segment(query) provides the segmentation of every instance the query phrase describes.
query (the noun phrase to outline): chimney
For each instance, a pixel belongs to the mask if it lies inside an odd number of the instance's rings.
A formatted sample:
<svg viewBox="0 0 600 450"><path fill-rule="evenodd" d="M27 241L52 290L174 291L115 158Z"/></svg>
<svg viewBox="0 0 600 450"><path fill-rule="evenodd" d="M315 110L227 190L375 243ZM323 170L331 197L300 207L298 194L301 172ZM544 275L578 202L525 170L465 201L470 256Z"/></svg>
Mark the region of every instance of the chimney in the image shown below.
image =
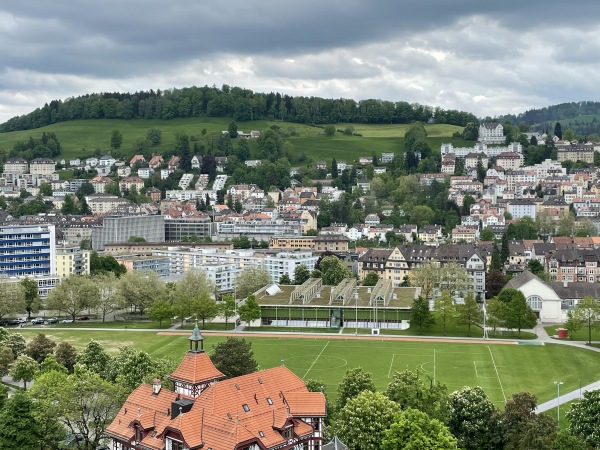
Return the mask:
<svg viewBox="0 0 600 450"><path fill-rule="evenodd" d="M567 280L563 280L563 287L566 288L568 287L568 282Z"/></svg>
<svg viewBox="0 0 600 450"><path fill-rule="evenodd" d="M159 378L154 378L153 381L153 391L152 395L156 397L159 393L161 389L161 383Z"/></svg>

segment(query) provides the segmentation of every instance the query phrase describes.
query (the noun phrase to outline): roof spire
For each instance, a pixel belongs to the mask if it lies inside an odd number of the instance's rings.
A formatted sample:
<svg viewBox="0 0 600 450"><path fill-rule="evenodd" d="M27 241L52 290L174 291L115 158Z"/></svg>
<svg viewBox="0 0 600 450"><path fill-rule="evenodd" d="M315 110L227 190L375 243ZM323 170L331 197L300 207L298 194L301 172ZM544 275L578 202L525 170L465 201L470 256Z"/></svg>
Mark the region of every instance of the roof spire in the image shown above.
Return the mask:
<svg viewBox="0 0 600 450"><path fill-rule="evenodd" d="M204 352L203 345L204 338L201 334L199 330L197 320L192 334L188 339L190 342L190 352L199 353ZM198 347L200 342L200 348Z"/></svg>

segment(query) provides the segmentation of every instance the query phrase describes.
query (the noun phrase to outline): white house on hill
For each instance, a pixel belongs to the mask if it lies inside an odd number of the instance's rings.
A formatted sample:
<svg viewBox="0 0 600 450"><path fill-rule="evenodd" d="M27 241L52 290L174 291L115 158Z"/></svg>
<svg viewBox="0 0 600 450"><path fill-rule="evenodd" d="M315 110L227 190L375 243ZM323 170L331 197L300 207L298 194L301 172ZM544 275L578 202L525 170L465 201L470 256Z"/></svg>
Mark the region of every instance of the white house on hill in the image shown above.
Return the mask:
<svg viewBox="0 0 600 450"><path fill-rule="evenodd" d="M525 270L510 280L505 287L516 289L523 293L529 305L537 315L540 322L553 323L563 322L561 303L561 298L551 286L529 271Z"/></svg>

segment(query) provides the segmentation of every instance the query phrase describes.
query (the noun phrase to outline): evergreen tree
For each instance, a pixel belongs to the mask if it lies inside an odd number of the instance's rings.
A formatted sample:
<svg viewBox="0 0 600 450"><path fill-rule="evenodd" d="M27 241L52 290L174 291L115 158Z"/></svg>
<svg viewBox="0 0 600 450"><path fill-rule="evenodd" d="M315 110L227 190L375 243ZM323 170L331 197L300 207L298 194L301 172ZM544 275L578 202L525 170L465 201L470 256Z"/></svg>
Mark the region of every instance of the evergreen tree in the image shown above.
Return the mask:
<svg viewBox="0 0 600 450"><path fill-rule="evenodd" d="M336 179L338 176L338 171L337 162L335 158L333 158L331 165L331 175L332 179Z"/></svg>
<svg viewBox="0 0 600 450"><path fill-rule="evenodd" d="M556 122L554 130L554 135L561 139L563 138L563 134L562 129L560 122Z"/></svg>
<svg viewBox="0 0 600 450"><path fill-rule="evenodd" d="M41 440L42 439L39 422L35 420L34 413L35 405L26 393L18 391L7 401L0 412L0 447L4 450L13 450L33 449L40 448Z"/></svg>
<svg viewBox="0 0 600 450"><path fill-rule="evenodd" d="M504 232L502 237L500 255L501 264L504 264L508 259L510 255L508 233Z"/></svg>
<svg viewBox="0 0 600 450"><path fill-rule="evenodd" d="M426 299L420 296L413 301L410 318L410 325L418 327L420 335L422 332L423 328L428 328L434 324L435 320L429 308L429 303Z"/></svg>

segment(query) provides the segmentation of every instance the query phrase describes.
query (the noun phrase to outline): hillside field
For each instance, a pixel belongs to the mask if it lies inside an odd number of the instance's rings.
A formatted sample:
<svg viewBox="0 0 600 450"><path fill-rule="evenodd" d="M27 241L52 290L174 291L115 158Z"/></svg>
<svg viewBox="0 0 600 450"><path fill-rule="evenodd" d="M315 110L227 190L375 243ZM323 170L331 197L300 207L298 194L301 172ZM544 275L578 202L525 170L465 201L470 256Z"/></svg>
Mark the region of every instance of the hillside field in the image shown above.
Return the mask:
<svg viewBox="0 0 600 450"><path fill-rule="evenodd" d="M119 130L123 136L122 153L133 154L135 142L144 137L150 128L159 128L162 132L162 143L152 148L154 154L173 150L176 133L182 132L190 136L200 136L201 130L206 129L208 133L226 131L231 118L192 118L167 121L161 120L83 120L58 123L38 129L6 133L0 133L0 152L9 152L15 143L26 141L31 137L39 138L44 131L55 132L63 148L62 156L67 160L77 157L82 158L92 156L96 149L100 149L103 154L110 151L110 138L113 130ZM331 137L324 136L324 129L301 124L275 121L253 121L238 123L238 130L246 132L253 130L263 131L273 125L277 125L285 130L292 126L298 135L289 138L290 145L289 151L295 155L304 154L309 161L336 158L350 162L363 156L379 155L383 152L394 151L397 155L403 151L404 135L409 125L374 125L354 124L354 132L363 136L349 136L339 133ZM462 131L462 127L440 124L426 125L431 148L437 152L441 143L451 141L456 146L473 146L472 142L452 138L453 132ZM254 155L256 149L256 141L250 140L250 148ZM344 129L347 124L336 124L336 129Z"/></svg>
<svg viewBox="0 0 600 450"><path fill-rule="evenodd" d="M325 382L328 394L334 398L336 388L348 368L361 367L371 373L378 389L384 391L395 371L418 370L446 384L451 392L466 385L481 386L498 407L515 392L526 391L534 392L540 403L551 399L556 393L553 380L563 380L565 393L597 380L600 372L600 354L586 350L559 345L538 345L496 344L492 341L484 343L462 343L418 342L381 339L356 339L337 336L315 338L273 337L261 337L245 335L244 338L251 342L255 356L261 368L266 369L283 363L303 379L315 379ZM43 329L44 333L56 340L67 340L81 350L90 339L98 341L109 351L116 352L119 346L130 345L147 352L153 357L167 357L178 361L188 349L187 335L160 335L152 331L116 331L64 329ZM205 333L205 349L210 353L214 345L225 338ZM41 330L19 330L28 340Z"/></svg>

